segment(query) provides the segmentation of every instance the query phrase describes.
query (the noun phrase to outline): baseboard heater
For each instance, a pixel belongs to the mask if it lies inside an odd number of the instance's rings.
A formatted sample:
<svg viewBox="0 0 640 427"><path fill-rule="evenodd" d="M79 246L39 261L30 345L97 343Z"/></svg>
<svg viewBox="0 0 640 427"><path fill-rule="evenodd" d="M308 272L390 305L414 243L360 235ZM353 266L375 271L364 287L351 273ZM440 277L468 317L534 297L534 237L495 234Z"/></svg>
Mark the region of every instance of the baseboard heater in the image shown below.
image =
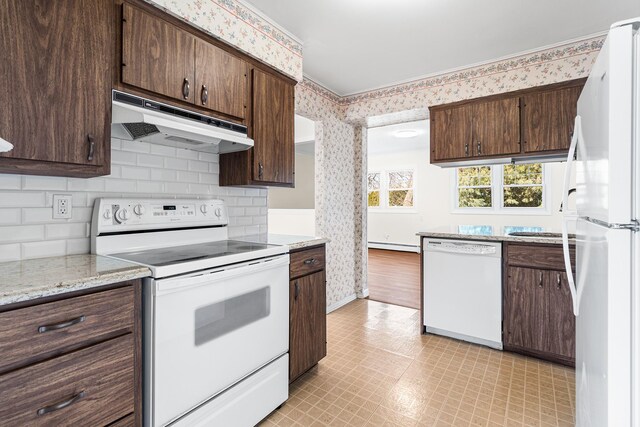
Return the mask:
<svg viewBox="0 0 640 427"><path fill-rule="evenodd" d="M377 249L391 250L400 251L420 253L420 248L416 245L402 244L383 242L368 242L368 248Z"/></svg>

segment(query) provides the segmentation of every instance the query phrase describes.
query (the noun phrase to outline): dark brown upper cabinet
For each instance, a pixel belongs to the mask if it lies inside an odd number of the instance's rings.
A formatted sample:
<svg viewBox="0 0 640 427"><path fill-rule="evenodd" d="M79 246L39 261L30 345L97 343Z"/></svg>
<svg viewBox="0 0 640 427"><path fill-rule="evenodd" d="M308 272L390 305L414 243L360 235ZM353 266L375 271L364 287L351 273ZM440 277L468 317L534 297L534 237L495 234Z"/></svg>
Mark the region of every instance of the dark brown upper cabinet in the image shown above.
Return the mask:
<svg viewBox="0 0 640 427"><path fill-rule="evenodd" d="M242 119L246 117L247 90L248 82L247 74L248 70L247 63L217 47L197 38L195 54L195 102L203 107Z"/></svg>
<svg viewBox="0 0 640 427"><path fill-rule="evenodd" d="M533 156L551 159L559 159L566 155L570 142L573 123L577 107L577 100L586 79L579 79L566 82L443 105L430 107L431 127L431 163L446 165L485 163L490 159L509 158L519 159Z"/></svg>
<svg viewBox="0 0 640 427"><path fill-rule="evenodd" d="M0 172L31 174L88 177L108 174L110 170L111 83L113 79L113 55L115 39L114 21L115 11L112 2L100 0L64 1L60 0L5 1L0 8L0 50L4 59L0 63L0 105L5 106L0 115L0 137L12 143L15 148L10 152L0 154Z"/></svg>
<svg viewBox="0 0 640 427"><path fill-rule="evenodd" d="M254 147L247 151L220 155L220 185L225 186L233 185L250 186L275 186L294 187L294 86L292 82L254 68L252 72L252 115L251 136L254 141Z"/></svg>
<svg viewBox="0 0 640 427"><path fill-rule="evenodd" d="M456 108L435 110L431 114L431 133L438 136L438 144L431 144L432 155L432 159L439 161L442 160L464 158L471 156L472 150L472 106L468 105L463 105Z"/></svg>
<svg viewBox="0 0 640 427"><path fill-rule="evenodd" d="M195 56L196 38L191 34L176 27L157 17L129 4L125 3L123 7L122 46L122 81L127 84L156 93L188 102L193 103L195 98Z"/></svg>
<svg viewBox="0 0 640 427"><path fill-rule="evenodd" d="M581 85L567 88L528 94L523 97L523 137L525 153L564 150L568 150L572 135L574 122L577 112L577 103L582 87Z"/></svg>
<svg viewBox="0 0 640 427"><path fill-rule="evenodd" d="M473 118L472 134L473 142L472 146L474 155L480 157L520 153L520 131L519 98L507 98L492 101L473 104L472 114Z"/></svg>

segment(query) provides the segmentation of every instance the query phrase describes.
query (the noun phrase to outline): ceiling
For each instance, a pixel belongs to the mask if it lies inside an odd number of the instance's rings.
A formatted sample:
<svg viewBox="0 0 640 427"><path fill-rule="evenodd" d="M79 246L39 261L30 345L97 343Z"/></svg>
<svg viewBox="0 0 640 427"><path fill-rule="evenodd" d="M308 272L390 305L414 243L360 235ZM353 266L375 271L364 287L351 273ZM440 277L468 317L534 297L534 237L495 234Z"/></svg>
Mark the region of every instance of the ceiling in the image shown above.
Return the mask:
<svg viewBox="0 0 640 427"><path fill-rule="evenodd" d="M340 95L348 95L510 55L606 31L614 21L640 16L640 0L634 0L348 0L246 0L302 41L304 56L303 66L305 75Z"/></svg>
<svg viewBox="0 0 640 427"><path fill-rule="evenodd" d="M375 155L389 153L395 153L405 151L428 150L428 141L429 123L426 119L421 121L411 122L368 129L367 144L368 155ZM404 130L413 130L417 131L417 135L410 138L400 138L395 135L398 131Z"/></svg>

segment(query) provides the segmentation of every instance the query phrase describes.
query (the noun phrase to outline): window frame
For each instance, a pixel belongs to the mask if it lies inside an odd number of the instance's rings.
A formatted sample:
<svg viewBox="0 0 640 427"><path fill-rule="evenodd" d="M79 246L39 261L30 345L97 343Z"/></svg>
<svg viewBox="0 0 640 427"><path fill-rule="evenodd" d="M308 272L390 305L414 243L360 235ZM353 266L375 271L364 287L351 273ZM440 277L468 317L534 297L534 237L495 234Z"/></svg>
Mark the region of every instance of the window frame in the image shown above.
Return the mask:
<svg viewBox="0 0 640 427"><path fill-rule="evenodd" d="M383 193L383 183L384 171L380 171L376 170L377 171L368 171L367 174L367 209L373 209L377 210L381 209L382 205L383 197L382 199ZM368 186L368 178L370 174L379 174L380 176L378 194L379 192L379 205L377 206L370 206L368 205L369 195L370 192ZM377 190L373 190L371 191L375 191Z"/></svg>
<svg viewBox="0 0 640 427"><path fill-rule="evenodd" d="M549 187L549 182L547 178L546 165L542 162L542 206L537 208L523 207L504 207L504 187L533 186L540 186L536 184L510 185L504 185L504 168L505 164L483 165L478 166L491 166L491 171L492 207L475 207L467 208L458 206L458 167L454 168L451 175L452 201L451 213L456 214L479 214L522 215L551 215L548 199L551 191Z"/></svg>
<svg viewBox="0 0 640 427"><path fill-rule="evenodd" d="M395 167L391 169L373 170L367 172L367 176L373 173L380 173L380 206L368 206L368 187L367 190L367 207L370 212L389 213L417 213L417 173L415 167ZM413 176L413 184L411 188L407 189L389 189L389 174L394 172L411 172ZM409 190L409 189L413 190L413 206L408 207L402 206L389 206L389 191L398 190Z"/></svg>

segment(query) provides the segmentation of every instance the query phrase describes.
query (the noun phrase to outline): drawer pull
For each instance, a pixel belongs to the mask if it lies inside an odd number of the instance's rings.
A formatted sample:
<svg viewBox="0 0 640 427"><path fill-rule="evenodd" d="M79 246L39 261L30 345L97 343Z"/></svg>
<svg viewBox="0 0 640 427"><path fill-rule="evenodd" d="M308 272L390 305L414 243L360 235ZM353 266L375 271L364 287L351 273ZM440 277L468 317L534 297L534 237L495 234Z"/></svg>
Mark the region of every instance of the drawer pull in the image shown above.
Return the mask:
<svg viewBox="0 0 640 427"><path fill-rule="evenodd" d="M562 284L561 277L560 273L557 273L557 281L556 279L557 288L560 289L561 287L561 282Z"/></svg>
<svg viewBox="0 0 640 427"><path fill-rule="evenodd" d="M297 281L295 282L294 283L294 301L297 301L299 294L299 285Z"/></svg>
<svg viewBox="0 0 640 427"><path fill-rule="evenodd" d="M304 261L305 266L306 265L317 264L317 259L313 258L311 258Z"/></svg>
<svg viewBox="0 0 640 427"><path fill-rule="evenodd" d="M95 142L94 138L90 133L87 137L89 145L89 150L87 158L88 161L92 161L94 160Z"/></svg>
<svg viewBox="0 0 640 427"><path fill-rule="evenodd" d="M38 333L44 333L50 331L58 330L62 329L81 323L85 321L85 316L83 315L76 318L63 322L55 324L42 326L38 327Z"/></svg>
<svg viewBox="0 0 640 427"><path fill-rule="evenodd" d="M543 286L543 272L540 272L539 275L539 281L538 285L541 289Z"/></svg>
<svg viewBox="0 0 640 427"><path fill-rule="evenodd" d="M40 416L62 409L69 406L83 398L85 396L85 392L81 391L70 398L64 401L48 406L38 409L37 414Z"/></svg>

